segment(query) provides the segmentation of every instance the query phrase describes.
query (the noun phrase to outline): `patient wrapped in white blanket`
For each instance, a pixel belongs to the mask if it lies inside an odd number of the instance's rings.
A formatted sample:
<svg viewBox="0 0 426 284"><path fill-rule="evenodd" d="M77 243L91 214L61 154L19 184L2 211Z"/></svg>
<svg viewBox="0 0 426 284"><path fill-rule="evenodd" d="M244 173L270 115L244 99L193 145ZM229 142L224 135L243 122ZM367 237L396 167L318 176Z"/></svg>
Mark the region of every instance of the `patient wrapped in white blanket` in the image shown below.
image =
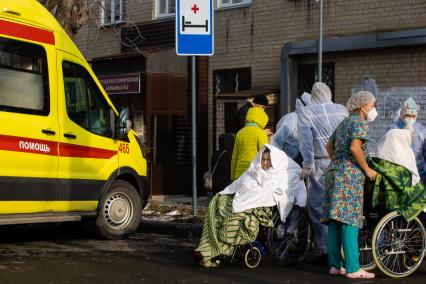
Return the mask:
<svg viewBox="0 0 426 284"><path fill-rule="evenodd" d="M305 208L307 198L305 184L300 178L301 169L299 165L290 158L281 150L269 144L265 144L252 162L248 170L243 173L244 174L218 194L235 194L233 201L233 213L239 213L246 210L261 207L268 207L277 206L279 211L281 220L284 222L294 204ZM266 170L262 169L262 156L265 149L269 149L270 153L271 167Z"/></svg>

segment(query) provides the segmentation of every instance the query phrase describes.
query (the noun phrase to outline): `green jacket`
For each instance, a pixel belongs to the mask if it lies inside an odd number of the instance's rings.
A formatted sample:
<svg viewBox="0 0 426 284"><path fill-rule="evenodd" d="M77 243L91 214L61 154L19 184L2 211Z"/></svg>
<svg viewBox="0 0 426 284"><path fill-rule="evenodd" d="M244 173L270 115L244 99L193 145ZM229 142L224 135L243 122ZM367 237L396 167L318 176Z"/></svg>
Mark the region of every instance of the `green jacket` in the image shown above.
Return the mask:
<svg viewBox="0 0 426 284"><path fill-rule="evenodd" d="M245 127L243 128L237 133L233 151L231 165L231 179L234 180L241 176L248 168L258 152L264 144L268 143L268 138L264 130L265 127L268 121L268 116L262 108L253 107L248 110Z"/></svg>

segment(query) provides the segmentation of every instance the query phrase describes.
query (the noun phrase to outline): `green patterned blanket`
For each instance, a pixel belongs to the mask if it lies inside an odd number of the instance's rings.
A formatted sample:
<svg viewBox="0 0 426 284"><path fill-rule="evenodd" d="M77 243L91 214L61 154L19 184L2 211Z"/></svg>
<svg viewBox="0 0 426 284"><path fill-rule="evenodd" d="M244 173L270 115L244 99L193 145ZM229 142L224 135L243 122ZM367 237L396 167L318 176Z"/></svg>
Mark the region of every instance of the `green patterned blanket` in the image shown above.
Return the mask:
<svg viewBox="0 0 426 284"><path fill-rule="evenodd" d="M201 264L208 267L212 259L218 256L229 256L233 254L236 245L241 245L248 244L256 240L259 230L259 226L272 227L272 212L271 208L258 208L252 209L239 213L232 213L232 207L233 195L220 195L216 194L210 202L207 215L204 223L202 236L198 247L196 251L200 252L203 258Z"/></svg>
<svg viewBox="0 0 426 284"><path fill-rule="evenodd" d="M421 182L412 187L412 175L405 167L399 166L382 159L368 157L368 163L371 168L378 172L375 182L366 182L366 190L371 194L372 192L372 204L373 208L381 208L390 211L397 211L404 217L406 221L410 221L416 217L426 206L426 197L425 188Z"/></svg>

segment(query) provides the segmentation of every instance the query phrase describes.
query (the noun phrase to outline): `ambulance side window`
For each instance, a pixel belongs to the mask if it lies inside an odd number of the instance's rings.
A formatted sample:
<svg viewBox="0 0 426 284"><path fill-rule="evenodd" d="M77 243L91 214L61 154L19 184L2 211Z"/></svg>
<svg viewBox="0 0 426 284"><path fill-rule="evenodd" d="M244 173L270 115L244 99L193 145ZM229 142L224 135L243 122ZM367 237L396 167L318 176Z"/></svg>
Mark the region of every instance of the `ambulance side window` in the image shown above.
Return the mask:
<svg viewBox="0 0 426 284"><path fill-rule="evenodd" d="M46 116L50 113L49 84L46 52L42 46L10 39L0 38L0 111L40 115Z"/></svg>
<svg viewBox="0 0 426 284"><path fill-rule="evenodd" d="M103 95L90 75L82 66L66 61L62 63L63 69L65 96L67 113L69 118L74 122L83 128L95 134L107 137L112 138L113 134L113 127L112 123L113 119L113 113L109 105Z"/></svg>

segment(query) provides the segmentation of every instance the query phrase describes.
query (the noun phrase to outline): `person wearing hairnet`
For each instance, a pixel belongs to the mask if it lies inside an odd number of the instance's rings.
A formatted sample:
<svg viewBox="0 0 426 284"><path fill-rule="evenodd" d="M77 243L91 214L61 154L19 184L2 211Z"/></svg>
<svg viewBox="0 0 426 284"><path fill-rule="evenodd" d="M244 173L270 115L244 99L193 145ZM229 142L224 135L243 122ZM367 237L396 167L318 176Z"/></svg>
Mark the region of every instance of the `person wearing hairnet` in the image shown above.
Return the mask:
<svg viewBox="0 0 426 284"><path fill-rule="evenodd" d="M412 130L413 135L412 144L412 148L415 154L416 158L416 162L421 179L424 184L426 181L426 127L421 124L417 121L417 117L420 110L420 106L410 97L403 104L400 110L400 115L396 122L393 123L390 127L390 129L404 129L404 128Z"/></svg>
<svg viewBox="0 0 426 284"><path fill-rule="evenodd" d="M330 165L326 174L324 198L322 203L323 215L321 221L328 225L328 236L327 246L330 274L337 275L345 274L347 278L374 278L375 274L360 270L358 242L358 228L362 226L364 186L366 176L370 182L376 179L377 172L369 167L365 159L364 148L369 139L368 131L369 131L368 123L376 119L377 113L375 106L376 99L372 93L367 91L361 91L352 95L348 101L347 106L350 116L343 121L332 134L326 146L327 152L331 159ZM341 256L342 247L345 255L344 262Z"/></svg>
<svg viewBox="0 0 426 284"><path fill-rule="evenodd" d="M330 163L330 159L327 152L326 147L329 138L338 126L349 114L345 106L333 103L331 91L327 85L321 82L318 82L313 85L311 93L311 105L298 109L296 112L298 116L298 131L300 152L303 158L301 179L307 179L307 184L308 200L307 205L311 221L314 227L314 235L316 247L316 255L325 258L327 251L327 226L321 223L320 219L322 215L322 201L324 193L325 181L325 173Z"/></svg>
<svg viewBox="0 0 426 284"><path fill-rule="evenodd" d="M302 161L301 155L299 149L297 121L297 116L296 111L302 107L310 105L311 101L311 95L305 92L301 96L296 99L295 112L288 113L281 118L277 124L275 133L270 140L270 144L284 151L288 156L294 160L300 165Z"/></svg>

